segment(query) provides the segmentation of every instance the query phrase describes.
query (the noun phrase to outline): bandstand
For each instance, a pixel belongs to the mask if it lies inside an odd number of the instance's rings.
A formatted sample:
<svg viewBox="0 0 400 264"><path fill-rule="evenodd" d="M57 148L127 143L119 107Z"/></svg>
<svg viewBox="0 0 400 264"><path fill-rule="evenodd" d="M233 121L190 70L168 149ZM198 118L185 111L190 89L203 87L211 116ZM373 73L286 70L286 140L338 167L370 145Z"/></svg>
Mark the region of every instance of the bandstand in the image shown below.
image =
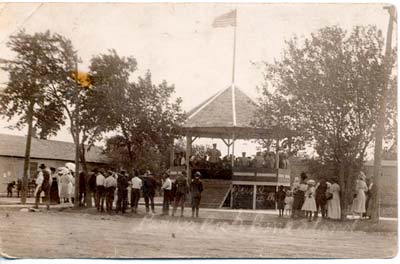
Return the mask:
<svg viewBox="0 0 400 264"><path fill-rule="evenodd" d="M274 134L272 128L257 128L251 125L255 112L260 110L256 103L237 87L232 85L218 92L190 111L182 129L182 134L186 139L186 155L185 159L186 165L181 167L172 166L173 155L172 154L170 170L173 177L185 168L190 182L192 173L199 169L190 165L190 160L193 142L199 138L206 138L221 139L228 148L228 155L232 154L231 165L228 170L228 176L221 179L204 179L205 189L202 198L202 204L206 207L220 208L224 207L250 209L275 209L275 193L278 185L290 186L290 168L279 169L279 141L286 136L281 134L280 138L272 138ZM235 140L252 140L250 139L271 140L276 140L275 156L276 168L236 167L234 162Z"/></svg>

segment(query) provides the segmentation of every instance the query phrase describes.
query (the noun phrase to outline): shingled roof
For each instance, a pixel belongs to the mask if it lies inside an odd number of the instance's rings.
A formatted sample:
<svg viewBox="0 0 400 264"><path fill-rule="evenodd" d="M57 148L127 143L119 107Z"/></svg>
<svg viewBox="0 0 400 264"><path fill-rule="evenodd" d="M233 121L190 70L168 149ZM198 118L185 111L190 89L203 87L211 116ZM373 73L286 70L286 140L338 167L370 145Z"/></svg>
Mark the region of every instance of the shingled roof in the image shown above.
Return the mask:
<svg viewBox="0 0 400 264"><path fill-rule="evenodd" d="M259 129L252 126L250 122L254 119L254 115L258 108L257 104L247 95L237 87L233 86L229 86L215 94L193 109L188 112L186 121L183 127L185 132L190 132L193 136L223 138L232 138L234 134L234 138L259 138L267 136L269 131L265 129Z"/></svg>
<svg viewBox="0 0 400 264"><path fill-rule="evenodd" d="M74 163L75 157L75 147L74 143L59 141L38 139L36 138L32 138L31 149L31 158L54 160L70 161ZM25 157L26 136L19 136L4 134L0 134L0 156L17 157ZM86 153L85 157L87 162L100 163L107 163L107 158L100 147L94 146L89 149Z"/></svg>

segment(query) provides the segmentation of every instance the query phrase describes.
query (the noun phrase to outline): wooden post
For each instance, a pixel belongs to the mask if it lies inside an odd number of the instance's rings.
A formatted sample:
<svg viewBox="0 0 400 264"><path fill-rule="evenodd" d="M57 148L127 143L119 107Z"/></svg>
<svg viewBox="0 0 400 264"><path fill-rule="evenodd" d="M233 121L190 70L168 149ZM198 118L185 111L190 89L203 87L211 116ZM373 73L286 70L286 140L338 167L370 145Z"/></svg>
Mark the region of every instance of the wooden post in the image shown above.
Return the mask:
<svg viewBox="0 0 400 264"><path fill-rule="evenodd" d="M74 134L75 140L75 180L74 207L77 208L80 206L79 193L80 193L79 184L80 181L79 168L80 157L79 140L80 129L79 110L80 99L79 94L80 90L80 86L78 78L78 58L76 58L76 85L75 89L77 89L76 92L75 102L76 106L75 121L75 131L74 129L75 135Z"/></svg>
<svg viewBox="0 0 400 264"><path fill-rule="evenodd" d="M170 159L169 163L170 161L169 168L170 168L174 166L175 153L174 144L174 139L172 139L172 143L170 151Z"/></svg>
<svg viewBox="0 0 400 264"><path fill-rule="evenodd" d="M275 148L276 152L275 157L276 175L276 186L275 191L278 192L279 173L279 139L276 139L276 144ZM275 205L275 210L278 209L278 206L276 202Z"/></svg>
<svg viewBox="0 0 400 264"><path fill-rule="evenodd" d="M253 208L251 209L255 210L256 208L256 199L257 189L257 185L253 185Z"/></svg>
<svg viewBox="0 0 400 264"><path fill-rule="evenodd" d="M382 153L382 144L384 133L385 125L386 103L388 92L388 88L390 80L390 76L392 71L391 63L392 55L392 46L391 48L392 41L393 25L397 17L395 6L390 6L383 9L387 9L390 15L387 33L385 55L384 59L385 75L383 81L383 93L380 100L379 105L379 116L376 121L375 143L374 158L373 183L375 187L372 192L371 205L372 210L371 220L377 222L380 216L379 212L380 202L379 204L380 186L381 169Z"/></svg>
<svg viewBox="0 0 400 264"><path fill-rule="evenodd" d="M190 162L189 164L191 154L192 146L192 136L189 131L188 133L187 131L186 138L186 170L188 179L188 183L192 182L191 181L191 173Z"/></svg>
<svg viewBox="0 0 400 264"><path fill-rule="evenodd" d="M279 139L276 139L276 149L275 147L276 151L276 168L279 169Z"/></svg>
<svg viewBox="0 0 400 264"><path fill-rule="evenodd" d="M235 135L233 132L232 139L232 153L231 162L231 166L234 167L234 162L235 160L234 156L235 150L234 152L235 148L234 149L235 145Z"/></svg>
<svg viewBox="0 0 400 264"><path fill-rule="evenodd" d="M28 128L28 133L26 141L25 152L24 163L24 167L21 190L21 203L25 205L29 190L28 180L28 177L33 175L29 175L30 167L30 161L31 143L32 139L33 121L33 113L34 109L35 99L32 99L28 108L27 118Z"/></svg>
<svg viewBox="0 0 400 264"><path fill-rule="evenodd" d="M233 206L233 191L234 187L233 189L233 184L231 185L231 189L230 194L231 192L230 201L230 207L232 210Z"/></svg>

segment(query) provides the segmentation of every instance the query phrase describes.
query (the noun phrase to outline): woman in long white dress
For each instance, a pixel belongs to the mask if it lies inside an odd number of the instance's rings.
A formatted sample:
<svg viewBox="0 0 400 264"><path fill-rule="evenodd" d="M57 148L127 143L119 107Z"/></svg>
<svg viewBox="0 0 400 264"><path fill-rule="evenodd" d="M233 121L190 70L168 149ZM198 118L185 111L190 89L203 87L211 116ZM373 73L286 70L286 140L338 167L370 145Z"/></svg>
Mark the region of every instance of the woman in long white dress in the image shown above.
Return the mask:
<svg viewBox="0 0 400 264"><path fill-rule="evenodd" d="M334 179L332 184L328 184L328 188L327 192L329 193L331 197L329 199L327 203L328 214L328 218L331 219L337 220L341 218L341 214L340 197L340 187L336 181Z"/></svg>
<svg viewBox="0 0 400 264"><path fill-rule="evenodd" d="M71 195L70 191L71 193L70 187L72 174L71 176L69 169L62 167L63 168L59 168L60 182L60 187L61 185L60 192L60 202L63 203L68 199L69 203L71 203Z"/></svg>
<svg viewBox="0 0 400 264"><path fill-rule="evenodd" d="M355 214L359 214L361 220L363 214L366 212L366 194L364 194L368 191L368 187L366 183L366 177L364 173L360 172L358 179L356 183L356 196L353 201L352 207L353 219L354 219Z"/></svg>
<svg viewBox="0 0 400 264"><path fill-rule="evenodd" d="M69 192L70 202L72 203L73 200L75 196L75 177L71 174L73 173L69 173L69 175L70 181L68 186Z"/></svg>

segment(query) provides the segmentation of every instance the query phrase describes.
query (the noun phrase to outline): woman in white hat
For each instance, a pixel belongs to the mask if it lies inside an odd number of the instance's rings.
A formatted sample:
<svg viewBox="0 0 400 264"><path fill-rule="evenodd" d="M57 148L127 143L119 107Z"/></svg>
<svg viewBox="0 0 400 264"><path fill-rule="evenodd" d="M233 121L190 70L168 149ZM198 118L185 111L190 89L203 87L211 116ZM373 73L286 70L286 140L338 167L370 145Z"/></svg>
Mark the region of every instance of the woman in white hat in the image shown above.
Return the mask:
<svg viewBox="0 0 400 264"><path fill-rule="evenodd" d="M317 211L316 203L315 198L315 181L313 180L308 180L307 183L308 187L306 192L305 193L305 199L302 207L302 211L305 211L306 217L309 220L307 221L312 221L313 213Z"/></svg>
<svg viewBox="0 0 400 264"><path fill-rule="evenodd" d="M355 214L359 214L361 219L363 214L366 212L366 194L364 194L368 191L368 187L366 183L366 177L364 173L362 172L361 171L356 182L356 188L355 186L356 195L354 198L352 206L353 219L355 218Z"/></svg>

